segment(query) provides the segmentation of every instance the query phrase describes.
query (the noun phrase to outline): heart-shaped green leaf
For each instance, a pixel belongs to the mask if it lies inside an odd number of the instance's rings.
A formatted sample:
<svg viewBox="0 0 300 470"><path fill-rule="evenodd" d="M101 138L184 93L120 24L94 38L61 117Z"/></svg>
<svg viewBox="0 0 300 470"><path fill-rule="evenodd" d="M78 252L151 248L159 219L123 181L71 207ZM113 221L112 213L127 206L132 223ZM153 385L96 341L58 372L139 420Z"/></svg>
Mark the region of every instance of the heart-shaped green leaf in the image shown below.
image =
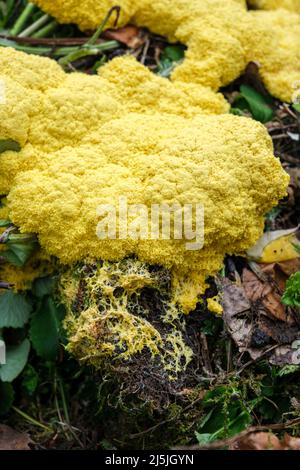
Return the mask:
<svg viewBox="0 0 300 470"><path fill-rule="evenodd" d="M22 328L28 321L32 308L31 304L28 301L23 295L9 291L8 291L0 295L0 328L8 327L15 328Z"/></svg>
<svg viewBox="0 0 300 470"><path fill-rule="evenodd" d="M20 345L7 347L6 356L6 364L0 366L0 379L4 382L11 382L21 373L25 366L27 362L30 349L30 342L26 338Z"/></svg>
<svg viewBox="0 0 300 470"><path fill-rule="evenodd" d="M61 332L61 324L64 313L62 306L57 307L52 298L50 297L45 297L42 301L37 313L32 317L30 331L30 335L33 346L39 356L46 360L55 360L59 351Z"/></svg>

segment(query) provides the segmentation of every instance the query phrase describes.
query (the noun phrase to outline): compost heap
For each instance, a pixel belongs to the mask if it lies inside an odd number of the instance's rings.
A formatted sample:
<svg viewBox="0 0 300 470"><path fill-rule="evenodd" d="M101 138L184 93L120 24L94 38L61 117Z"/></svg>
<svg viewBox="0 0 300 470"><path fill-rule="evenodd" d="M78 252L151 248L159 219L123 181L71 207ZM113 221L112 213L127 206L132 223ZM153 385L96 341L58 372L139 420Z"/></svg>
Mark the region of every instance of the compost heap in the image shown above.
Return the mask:
<svg viewBox="0 0 300 470"><path fill-rule="evenodd" d="M174 381L187 367L194 354L186 331L184 314L194 310L207 286L206 279L218 273L226 254L241 254L255 243L263 231L265 214L285 196L289 179L273 153L272 143L264 126L250 119L226 114L230 106L217 90L240 75L249 61L259 61L265 85L273 95L285 100L291 100L293 85L300 77L299 43L300 17L287 11L263 12L247 12L243 1L198 0L189 5L182 1L146 1L139 2L121 1L121 25L130 21L188 45L185 61L172 73L171 81L156 76L130 57L117 58L98 70L98 75L90 76L79 73L66 73L52 60L24 54L8 48L0 50L0 71L6 87L6 103L0 107L0 134L2 139L12 139L20 144L21 152L7 151L0 156L0 192L7 195L4 211L21 232L38 234L43 260L35 276L41 276L41 265L48 272L59 262L61 275L59 293L67 311L65 323L69 339L68 349L80 360L98 368L135 363L141 374L141 360L146 359L146 366L160 371L160 378ZM99 204L117 204L120 196L126 196L129 204L143 204L150 209L151 204L203 204L205 212L204 249L196 251L186 251L186 240L100 240L96 234ZM114 2L41 1L37 4L63 22L76 22L83 29L97 27ZM27 289L34 278L31 265L23 270ZM21 287L20 271L14 275L11 267L9 280Z"/></svg>

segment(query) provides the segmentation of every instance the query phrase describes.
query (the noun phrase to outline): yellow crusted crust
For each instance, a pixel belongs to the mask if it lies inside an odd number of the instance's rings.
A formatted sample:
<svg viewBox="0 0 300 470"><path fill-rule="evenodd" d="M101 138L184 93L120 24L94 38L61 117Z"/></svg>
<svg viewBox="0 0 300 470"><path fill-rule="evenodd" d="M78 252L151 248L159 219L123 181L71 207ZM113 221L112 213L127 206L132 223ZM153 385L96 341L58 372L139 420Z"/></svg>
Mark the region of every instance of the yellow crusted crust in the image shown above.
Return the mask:
<svg viewBox="0 0 300 470"><path fill-rule="evenodd" d="M271 94L285 101L292 101L293 86L300 78L300 16L285 10L270 12L248 12L244 1L230 0L194 0L189 2L185 0L120 0L121 12L120 26L129 22L147 27L153 32L166 36L172 41L179 41L188 46L184 62L176 68L172 75L174 81L194 82L209 87L215 91L237 78L242 72L249 61L256 61L260 63L264 81ZM114 0L106 0L99 2L91 0L34 0L35 3L64 23L77 23L81 29L93 29L99 25L111 7L115 5ZM260 2L257 6L272 8L275 3L292 11L300 13L299 0L271 1Z"/></svg>
<svg viewBox="0 0 300 470"><path fill-rule="evenodd" d="M211 113L224 111L227 107L223 98L196 85L192 94L187 93L185 85L174 84L153 75L130 57L116 59L100 70L100 75L93 77L77 73L66 75L53 61L23 54L10 49L0 49L1 72L7 84L9 97L6 105L1 106L0 112L8 120L0 119L0 132L22 143L21 153L7 152L0 157L0 193L7 193L11 220L24 232L37 233L43 249L66 264L89 258L116 260L135 254L142 261L165 266L173 270L173 287L184 310L189 311L196 307L197 295L205 291L205 278L218 272L226 253L240 253L252 246L262 233L265 213L285 195L288 178L278 160L274 158L271 140L264 126L250 119L227 115L208 115L207 102ZM127 196L129 204L143 203L149 208L152 203L203 203L205 210L205 247L199 251L186 251L186 240L99 240L96 235L96 210L99 204L117 203L120 196ZM28 72L20 78L20 62ZM19 108L19 115L15 113L15 103ZM48 68L51 79L45 77ZM20 101L21 94L27 98Z"/></svg>

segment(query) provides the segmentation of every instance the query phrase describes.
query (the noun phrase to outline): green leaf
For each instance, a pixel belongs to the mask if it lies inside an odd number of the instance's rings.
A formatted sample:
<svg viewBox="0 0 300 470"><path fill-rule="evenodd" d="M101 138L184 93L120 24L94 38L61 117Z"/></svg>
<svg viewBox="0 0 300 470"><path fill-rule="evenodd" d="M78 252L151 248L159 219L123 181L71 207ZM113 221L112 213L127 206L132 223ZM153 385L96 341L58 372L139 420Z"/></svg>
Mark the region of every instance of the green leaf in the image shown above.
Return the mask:
<svg viewBox="0 0 300 470"><path fill-rule="evenodd" d="M210 443L217 438L213 435L215 434L207 433L200 433L196 431L195 434L197 439L200 446L204 446Z"/></svg>
<svg viewBox="0 0 300 470"><path fill-rule="evenodd" d="M12 386L10 383L6 383L0 382L0 413L1 415L7 413L11 407L13 403L14 399L14 391Z"/></svg>
<svg viewBox="0 0 300 470"><path fill-rule="evenodd" d="M3 139L5 140L0 140L0 153L2 153L6 151L12 151L19 152L21 149L21 147L19 143L11 139Z"/></svg>
<svg viewBox="0 0 300 470"><path fill-rule="evenodd" d="M300 113L300 103L295 103L293 106L293 107L296 111Z"/></svg>
<svg viewBox="0 0 300 470"><path fill-rule="evenodd" d="M300 272L296 272L298 273L293 274L288 280L286 284L286 289L282 297L282 303L288 306L294 306L298 308L300 308Z"/></svg>
<svg viewBox="0 0 300 470"><path fill-rule="evenodd" d="M0 366L0 379L4 382L11 382L21 373L25 366L27 362L30 349L30 342L26 338L20 345L7 347L6 356L6 364Z"/></svg>
<svg viewBox="0 0 300 470"><path fill-rule="evenodd" d="M52 361L56 359L59 351L61 332L61 324L64 312L62 307L57 307L51 297L45 297L42 301L40 306L35 315L32 317L30 330L30 334L33 346L39 356L46 360Z"/></svg>
<svg viewBox="0 0 300 470"><path fill-rule="evenodd" d="M298 253L300 254L300 244L295 244L297 243L293 244L293 245Z"/></svg>
<svg viewBox="0 0 300 470"><path fill-rule="evenodd" d="M249 107L254 119L255 119L263 123L269 122L273 118L274 114L273 111L269 105L269 101L268 98L261 95L256 90L251 87L247 85L241 85L240 90L241 96L237 98L236 102L234 104L234 108L247 109ZM240 106L238 101L242 98L246 101L248 106L245 108L245 104L244 101L240 101Z"/></svg>
<svg viewBox="0 0 300 470"><path fill-rule="evenodd" d="M231 114L239 116L245 116L245 113L243 112L244 111L236 107L231 107L230 112Z"/></svg>
<svg viewBox="0 0 300 470"><path fill-rule="evenodd" d="M6 243L6 248L8 249L1 254L7 261L14 265L18 267L23 267L36 249L38 248L38 243L34 235L20 234L10 234L7 242Z"/></svg>
<svg viewBox="0 0 300 470"><path fill-rule="evenodd" d="M183 60L185 52L184 46L180 45L176 45L172 46L167 46L161 55L160 62L157 71L158 74L163 77L168 78L176 66Z"/></svg>
<svg viewBox="0 0 300 470"><path fill-rule="evenodd" d="M12 225L11 221L3 219L1 219L0 222L0 228L7 227L11 225Z"/></svg>
<svg viewBox="0 0 300 470"><path fill-rule="evenodd" d="M8 327L15 328L21 328L28 322L29 316L32 310L32 306L25 297L26 296L10 291L8 291L0 295L0 328Z"/></svg>
<svg viewBox="0 0 300 470"><path fill-rule="evenodd" d="M33 285L32 290L34 296L41 299L42 298L51 295L54 289L56 282L55 278L50 277L47 277L43 278L36 279Z"/></svg>
<svg viewBox="0 0 300 470"><path fill-rule="evenodd" d="M163 60L168 59L173 62L177 62L183 59L184 58L185 50L184 46L180 45L172 45L174 46L169 46L165 48L162 54L161 59Z"/></svg>
<svg viewBox="0 0 300 470"><path fill-rule="evenodd" d="M37 371L29 364L28 363L22 375L22 387L24 388L28 395L33 395L37 388L39 381L39 377Z"/></svg>
<svg viewBox="0 0 300 470"><path fill-rule="evenodd" d="M286 364L288 365L286 365L279 369L278 373L277 371L277 376L281 377L298 372L300 371L300 366L298 365Z"/></svg>

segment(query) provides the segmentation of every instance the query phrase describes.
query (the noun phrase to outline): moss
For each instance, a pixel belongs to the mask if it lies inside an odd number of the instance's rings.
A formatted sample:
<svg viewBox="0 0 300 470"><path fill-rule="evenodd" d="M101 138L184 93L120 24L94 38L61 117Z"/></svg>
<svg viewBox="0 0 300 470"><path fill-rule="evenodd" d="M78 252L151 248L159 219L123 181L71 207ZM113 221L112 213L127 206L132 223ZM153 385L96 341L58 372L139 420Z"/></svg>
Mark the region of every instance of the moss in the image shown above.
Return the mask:
<svg viewBox="0 0 300 470"><path fill-rule="evenodd" d="M185 371L191 361L193 353L184 336L184 323L181 319L182 313L168 293L169 279L166 271L162 269L149 267L145 264L133 259L129 259L114 263L105 262L92 265L77 266L72 270L68 270L61 278L61 295L67 307L67 313L65 324L69 342L67 348L79 361L92 365L97 369L110 369L114 367L129 365L135 358L143 360L141 353L148 355L151 363L160 370L168 380L176 380L181 373ZM143 297L150 288L152 293L157 290L162 298L159 312L147 311L143 305Z"/></svg>

